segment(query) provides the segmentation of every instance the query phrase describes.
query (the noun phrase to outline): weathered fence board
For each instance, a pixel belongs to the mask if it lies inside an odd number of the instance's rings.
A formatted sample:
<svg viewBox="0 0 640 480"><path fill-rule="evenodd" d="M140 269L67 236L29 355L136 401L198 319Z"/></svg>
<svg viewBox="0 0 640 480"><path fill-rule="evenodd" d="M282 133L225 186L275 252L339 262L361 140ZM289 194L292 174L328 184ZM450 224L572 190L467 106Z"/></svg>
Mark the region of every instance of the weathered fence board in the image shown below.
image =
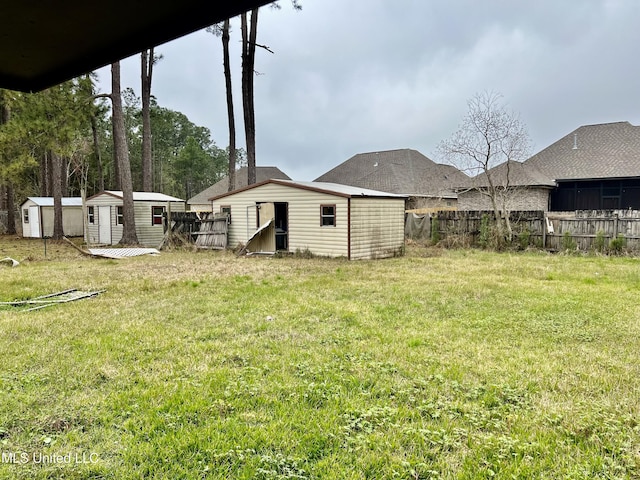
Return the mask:
<svg viewBox="0 0 640 480"><path fill-rule="evenodd" d="M551 212L535 211L519 211L511 212L510 220L516 237L524 231L529 236L530 244L550 250L563 250L568 239L575 243L577 249L586 251L598 248L598 242L606 247L613 240L620 237L624 238L625 250L640 252L640 210L607 210L600 211ZM473 246L478 246L483 216L494 217L491 211L448 211L431 214L431 228L433 228L437 219L439 238Z"/></svg>
<svg viewBox="0 0 640 480"><path fill-rule="evenodd" d="M224 213L207 213L202 215L200 229L197 233L195 244L199 248L225 249L227 245L228 219L228 214Z"/></svg>

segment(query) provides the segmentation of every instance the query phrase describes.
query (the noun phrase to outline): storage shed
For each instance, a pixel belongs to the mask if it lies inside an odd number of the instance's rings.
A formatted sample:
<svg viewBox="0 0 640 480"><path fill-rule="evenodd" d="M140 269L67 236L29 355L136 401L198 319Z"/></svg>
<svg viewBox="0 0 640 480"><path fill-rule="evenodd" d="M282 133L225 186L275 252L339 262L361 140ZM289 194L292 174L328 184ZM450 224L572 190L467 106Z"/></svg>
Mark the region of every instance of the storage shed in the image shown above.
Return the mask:
<svg viewBox="0 0 640 480"><path fill-rule="evenodd" d="M164 219L168 212L185 212L184 200L160 193L150 192L133 192L137 239L142 246L155 247L159 246L164 236ZM104 191L90 197L86 200L87 214L87 244L117 244L122 237L123 229L123 196L122 191Z"/></svg>
<svg viewBox="0 0 640 480"><path fill-rule="evenodd" d="M354 259L367 259L391 257L402 253L404 246L404 208L405 196L332 183L314 182L300 182L285 180L272 179L211 198L213 212L223 212L229 214L228 245L235 246L242 243L249 252L308 251L316 255Z"/></svg>
<svg viewBox="0 0 640 480"><path fill-rule="evenodd" d="M22 233L23 237L37 238L50 237L53 235L54 223L54 201L53 197L28 197L21 205L20 209L21 213ZM81 197L62 197L63 234L70 237L83 235L83 224L82 201Z"/></svg>

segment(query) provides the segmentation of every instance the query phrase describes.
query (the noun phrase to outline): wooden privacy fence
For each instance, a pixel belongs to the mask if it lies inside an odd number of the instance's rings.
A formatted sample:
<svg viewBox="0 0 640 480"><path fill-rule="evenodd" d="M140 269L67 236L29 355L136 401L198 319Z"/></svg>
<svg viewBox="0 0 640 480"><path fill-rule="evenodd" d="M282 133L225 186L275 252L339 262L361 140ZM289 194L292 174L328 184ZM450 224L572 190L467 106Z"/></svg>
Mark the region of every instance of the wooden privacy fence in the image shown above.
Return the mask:
<svg viewBox="0 0 640 480"><path fill-rule="evenodd" d="M569 243L579 250L587 251L609 246L614 239L621 238L625 250L640 252L640 210L598 210L596 211L552 212L534 211L513 211L510 217L516 241L520 238L527 238L530 245L551 250L564 250ZM430 227L422 229L433 237L432 229L437 228L437 237L454 246L457 242L461 245L478 246L479 242L483 217L493 218L493 211L443 211L429 215Z"/></svg>

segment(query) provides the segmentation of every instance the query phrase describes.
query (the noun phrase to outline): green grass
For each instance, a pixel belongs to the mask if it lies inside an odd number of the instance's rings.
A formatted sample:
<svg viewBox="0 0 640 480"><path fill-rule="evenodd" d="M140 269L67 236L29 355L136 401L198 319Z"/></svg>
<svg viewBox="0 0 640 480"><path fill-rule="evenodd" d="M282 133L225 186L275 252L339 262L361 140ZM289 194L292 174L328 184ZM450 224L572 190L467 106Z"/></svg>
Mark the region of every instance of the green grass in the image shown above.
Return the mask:
<svg viewBox="0 0 640 480"><path fill-rule="evenodd" d="M31 312L0 309L0 454L0 479L189 479L212 478L298 479L551 478L634 478L640 476L640 321L640 260L631 258L592 256L552 256L540 253L504 254L468 250L444 251L410 247L406 257L377 261L356 262L311 258L239 258L227 253L177 251L117 261L85 258L66 245L50 245L45 259L41 242L0 238L0 259L8 255L22 262L18 268L0 267L0 302L26 298L71 288L107 290L98 297ZM72 456L71 462L35 463L31 460L54 454ZM14 465L8 461L11 452L18 454ZM21 453L31 461L19 463Z"/></svg>

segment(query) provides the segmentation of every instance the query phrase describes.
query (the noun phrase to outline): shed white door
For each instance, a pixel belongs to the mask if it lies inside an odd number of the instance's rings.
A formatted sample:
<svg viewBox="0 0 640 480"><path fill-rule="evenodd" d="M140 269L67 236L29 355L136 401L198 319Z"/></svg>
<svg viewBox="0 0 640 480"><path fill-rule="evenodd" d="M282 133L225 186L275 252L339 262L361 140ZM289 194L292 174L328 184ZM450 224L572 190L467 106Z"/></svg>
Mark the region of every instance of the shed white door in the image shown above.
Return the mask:
<svg viewBox="0 0 640 480"><path fill-rule="evenodd" d="M30 233L30 237L40 238L41 234L40 229L40 225L39 206L29 206L29 215Z"/></svg>
<svg viewBox="0 0 640 480"><path fill-rule="evenodd" d="M111 244L111 206L98 206L98 225L99 229L98 236L98 242L102 244Z"/></svg>

